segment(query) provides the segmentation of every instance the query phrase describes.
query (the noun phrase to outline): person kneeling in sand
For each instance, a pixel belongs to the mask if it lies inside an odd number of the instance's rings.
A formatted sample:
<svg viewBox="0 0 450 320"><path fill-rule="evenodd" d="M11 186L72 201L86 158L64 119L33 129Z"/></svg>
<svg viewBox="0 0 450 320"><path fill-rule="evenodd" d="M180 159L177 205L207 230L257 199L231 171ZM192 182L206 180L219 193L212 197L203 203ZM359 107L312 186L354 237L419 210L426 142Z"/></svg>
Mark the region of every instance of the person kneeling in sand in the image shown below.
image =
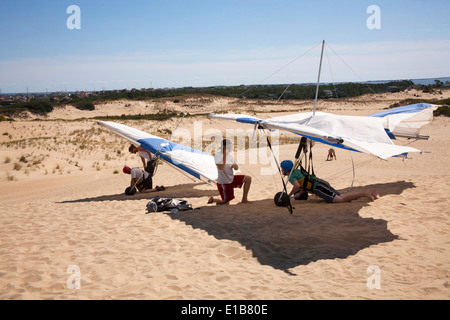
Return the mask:
<svg viewBox="0 0 450 320"><path fill-rule="evenodd" d="M230 141L226 139L222 141L221 151L215 154L215 161L218 171L217 187L220 194L221 198L209 197L208 204L214 203L219 204L224 204L228 205L230 201L234 199L234 188L239 188L244 187L241 203L249 203L248 198L248 194L252 179L250 176L244 175L234 175L233 169L237 171L239 167L234 160L233 156L231 155L232 145Z"/></svg>
<svg viewBox="0 0 450 320"><path fill-rule="evenodd" d="M310 192L330 203L340 203L349 202L360 198L365 197L372 201L376 200L380 197L375 189L371 189L363 191L343 194L336 190L326 181L315 177L311 177L305 182L305 178L307 178L307 174L304 174L300 169L294 169L291 175L291 172L293 168L293 162L289 160L286 160L281 162L280 166L285 177L290 175L289 182L294 186L288 196L294 195L294 198L298 200L302 199L302 195L306 192Z"/></svg>
<svg viewBox="0 0 450 320"><path fill-rule="evenodd" d="M134 194L132 190L134 186L142 193L148 193L157 191L161 191L165 190L165 186L158 186L155 188L153 188L152 183L152 176L147 172L139 168L132 168L125 166L122 171L126 174L130 174L131 176L130 186L125 190L129 190L129 195Z"/></svg>

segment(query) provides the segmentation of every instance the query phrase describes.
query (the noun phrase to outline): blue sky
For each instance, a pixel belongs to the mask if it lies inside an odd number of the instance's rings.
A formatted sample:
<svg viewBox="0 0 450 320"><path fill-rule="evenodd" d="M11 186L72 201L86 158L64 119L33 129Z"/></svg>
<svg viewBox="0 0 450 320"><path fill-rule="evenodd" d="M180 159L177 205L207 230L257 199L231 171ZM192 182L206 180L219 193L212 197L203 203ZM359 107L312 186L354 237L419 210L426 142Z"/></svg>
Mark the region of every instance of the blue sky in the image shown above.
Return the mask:
<svg viewBox="0 0 450 320"><path fill-rule="evenodd" d="M297 0L169 0L161 1L147 0L56 0L44 1L0 0L0 88L3 93L31 91L92 90L153 87L157 88L192 86L232 85L268 83L299 83L316 82L321 40L326 40L327 48L324 62L322 82L427 78L450 76L450 0L390 0L340 0L305 1ZM66 12L69 5L77 5L80 9L81 29L68 30L66 22L72 14ZM368 29L366 22L372 16L366 10L371 4L380 7L380 29Z"/></svg>

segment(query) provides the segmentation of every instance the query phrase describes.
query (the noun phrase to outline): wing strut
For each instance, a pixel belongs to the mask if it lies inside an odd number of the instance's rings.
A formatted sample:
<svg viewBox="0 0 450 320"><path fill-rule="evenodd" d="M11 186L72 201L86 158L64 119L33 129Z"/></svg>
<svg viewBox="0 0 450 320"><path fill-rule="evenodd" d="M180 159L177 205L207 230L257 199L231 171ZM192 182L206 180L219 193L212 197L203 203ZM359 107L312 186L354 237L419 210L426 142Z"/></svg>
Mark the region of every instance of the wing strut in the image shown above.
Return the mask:
<svg viewBox="0 0 450 320"><path fill-rule="evenodd" d="M267 142L274 159L281 177L282 182L284 191L285 192L287 196L288 194L285 181L284 181L282 173L280 167L279 163L274 153L269 139L264 129L262 129L266 137ZM291 203L289 200L288 209L291 215L292 213L293 215L293 208ZM280 199L281 201L282 192L280 195Z"/></svg>

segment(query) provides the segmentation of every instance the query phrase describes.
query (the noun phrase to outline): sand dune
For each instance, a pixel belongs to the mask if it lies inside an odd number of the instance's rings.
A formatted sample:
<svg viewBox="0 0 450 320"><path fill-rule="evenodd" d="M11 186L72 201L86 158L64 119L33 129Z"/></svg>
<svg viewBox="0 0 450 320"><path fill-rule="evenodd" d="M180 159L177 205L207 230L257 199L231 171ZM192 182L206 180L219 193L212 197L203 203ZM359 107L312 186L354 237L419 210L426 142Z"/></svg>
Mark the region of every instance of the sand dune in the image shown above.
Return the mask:
<svg viewBox="0 0 450 320"><path fill-rule="evenodd" d="M410 145L431 152L412 155L412 159L373 160L369 156L337 150L338 161L325 161L327 146L316 145L314 151L316 173L342 191L348 190L353 183L353 191L374 186L382 197L373 203L362 199L349 203L330 205L312 196L305 202L294 202L294 214L273 204L273 195L282 189L279 175L261 175L261 165L242 163L242 172L253 176L249 204L239 204L241 189L230 207L206 205L208 197L217 195L216 188L190 179L163 164L158 169L154 184L167 186L166 191L129 197L122 194L130 179L120 171L123 165L141 166L140 159L128 153L128 143L96 125L94 120L72 120L96 115L152 112L163 105L161 101L153 103L122 101L101 106L88 113L69 107L54 111L45 121L0 122L0 202L0 299L354 299L449 299L450 293L449 177L448 152L450 148L449 119L440 117L422 129L431 140L414 142ZM321 103L322 111L365 115L380 111L392 103L418 93L405 92ZM146 213L146 203L155 195L187 199L195 210L176 213ZM242 112L255 109L259 102L240 104L238 100L209 98L191 102L193 111L208 112L221 108ZM156 134L176 126L178 118L162 122L126 121L131 125ZM256 109L261 117L274 116L273 110L288 112L299 108L300 101L266 106ZM185 119L181 126L190 132L195 121L202 121L203 130L222 126L201 116ZM298 146L286 141L280 147L280 158L292 158ZM379 290L368 285L374 265L379 271ZM181 111L181 106L168 100L164 106ZM352 159L356 167L356 176L352 174ZM407 140L396 143L408 144Z"/></svg>

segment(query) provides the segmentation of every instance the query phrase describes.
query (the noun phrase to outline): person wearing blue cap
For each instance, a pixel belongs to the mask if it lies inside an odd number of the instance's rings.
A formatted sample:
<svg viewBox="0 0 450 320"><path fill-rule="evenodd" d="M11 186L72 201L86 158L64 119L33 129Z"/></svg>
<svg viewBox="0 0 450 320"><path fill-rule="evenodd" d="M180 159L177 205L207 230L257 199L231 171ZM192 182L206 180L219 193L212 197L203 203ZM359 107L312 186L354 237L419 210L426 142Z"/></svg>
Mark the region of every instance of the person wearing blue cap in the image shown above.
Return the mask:
<svg viewBox="0 0 450 320"><path fill-rule="evenodd" d="M374 201L380 197L375 189L371 189L352 193L342 194L336 190L326 181L318 178L313 175L309 175L306 171L299 169L293 169L294 165L292 161L288 160L283 160L280 165L283 175L289 176L289 182L294 186L288 196L294 195L294 198L298 200L304 199L305 193L310 192L330 203L341 203L348 202L364 197L368 198L370 201Z"/></svg>

